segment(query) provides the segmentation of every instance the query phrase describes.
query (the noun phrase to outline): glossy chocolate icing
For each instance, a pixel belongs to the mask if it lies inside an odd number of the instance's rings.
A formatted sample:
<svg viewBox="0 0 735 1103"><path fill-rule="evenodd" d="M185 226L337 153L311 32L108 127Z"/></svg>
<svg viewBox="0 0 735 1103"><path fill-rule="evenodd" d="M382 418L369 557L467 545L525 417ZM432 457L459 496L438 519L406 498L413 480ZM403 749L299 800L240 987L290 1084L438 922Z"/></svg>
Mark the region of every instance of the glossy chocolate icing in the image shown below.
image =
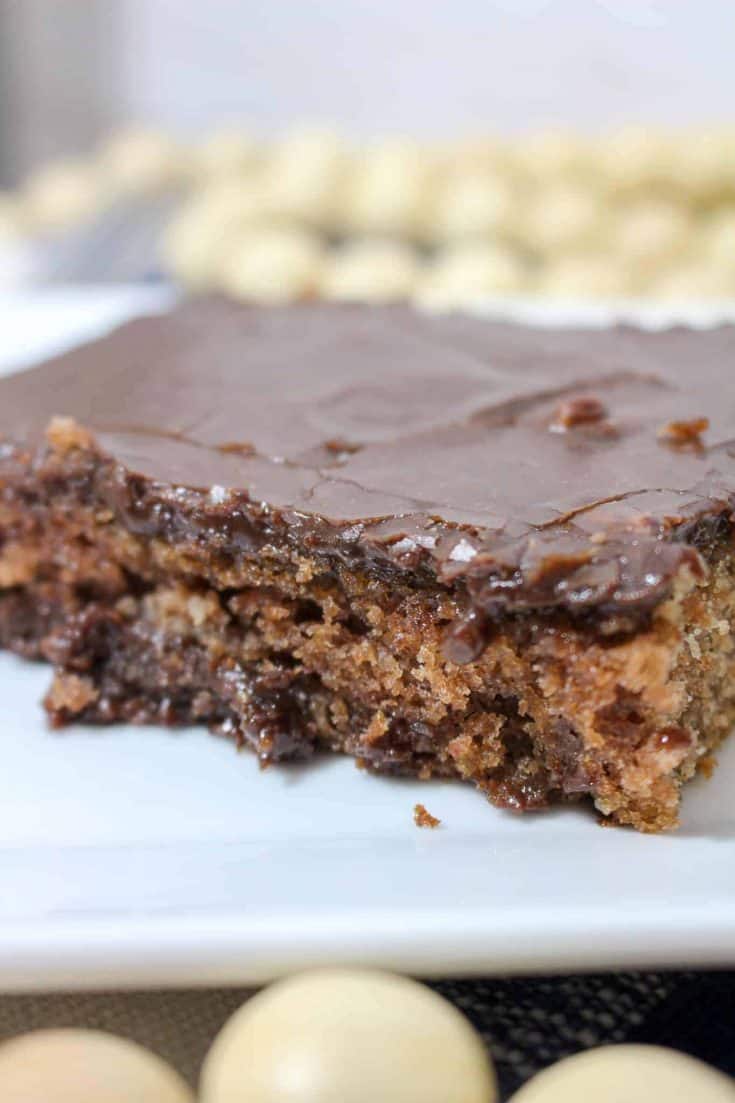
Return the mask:
<svg viewBox="0 0 735 1103"><path fill-rule="evenodd" d="M23 446L39 444L53 415L70 417L91 431L108 461L96 486L130 527L172 538L210 535L245 552L278 542L447 583L461 579L470 600L469 615L447 644L459 662L478 652L488 615L531 608L604 611L606 616L648 609L668 593L674 576L685 563L697 571L702 563L696 548L729 533L735 485L735 325L699 330L678 327L655 333L628 327L599 330L539 329L459 315L427 316L404 307L306 305L262 309L213 300L187 303L165 316L135 320L102 339L0 382L0 435Z"/></svg>

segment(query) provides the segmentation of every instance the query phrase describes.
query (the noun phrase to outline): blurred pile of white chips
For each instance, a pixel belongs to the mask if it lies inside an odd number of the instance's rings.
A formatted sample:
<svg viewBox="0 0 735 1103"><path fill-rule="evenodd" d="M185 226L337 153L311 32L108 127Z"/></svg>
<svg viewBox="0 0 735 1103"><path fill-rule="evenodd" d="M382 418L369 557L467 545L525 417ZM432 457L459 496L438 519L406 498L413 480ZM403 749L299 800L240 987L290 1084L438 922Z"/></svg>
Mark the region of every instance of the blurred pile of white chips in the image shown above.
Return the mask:
<svg viewBox="0 0 735 1103"><path fill-rule="evenodd" d="M159 261L163 269L192 292L222 291L245 301L278 302L312 298L375 302L410 300L430 309L449 309L507 295L578 298L727 299L735 297L735 126L672 132L631 127L598 139L555 131L511 139L481 137L434 145L393 137L358 146L327 129L296 129L266 142L238 128L221 129L192 144L155 132L135 129L114 136L90 157L54 163L33 174L17 192L0 194L0 239L58 234L93 218L123 199L167 193L177 196L174 215L162 236Z"/></svg>

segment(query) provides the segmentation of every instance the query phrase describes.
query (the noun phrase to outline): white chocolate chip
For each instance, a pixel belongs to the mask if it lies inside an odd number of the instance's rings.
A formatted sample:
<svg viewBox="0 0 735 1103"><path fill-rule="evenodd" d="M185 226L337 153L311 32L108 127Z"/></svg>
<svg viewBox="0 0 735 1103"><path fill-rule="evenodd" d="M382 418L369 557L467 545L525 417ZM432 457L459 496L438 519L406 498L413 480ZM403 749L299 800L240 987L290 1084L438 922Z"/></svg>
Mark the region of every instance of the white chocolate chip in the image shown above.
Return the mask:
<svg viewBox="0 0 735 1103"><path fill-rule="evenodd" d="M105 197L101 178L96 169L87 162L80 159L53 162L33 174L26 183L23 195L23 203L30 230L51 231L60 231L68 229L92 216L101 209Z"/></svg>
<svg viewBox="0 0 735 1103"><path fill-rule="evenodd" d="M615 254L626 264L645 270L668 261L682 254L690 242L691 220L687 211L680 205L660 200L647 200L623 209L615 220L613 241Z"/></svg>
<svg viewBox="0 0 735 1103"><path fill-rule="evenodd" d="M604 245L609 232L608 222L599 198L592 190L574 184L552 188L542 187L528 207L519 223L524 243L533 251L542 254L554 254L564 250L575 250Z"/></svg>
<svg viewBox="0 0 735 1103"><path fill-rule="evenodd" d="M680 300L728 299L735 296L735 262L730 272L718 264L705 261L691 261L673 267L666 271L652 283L650 289L651 297L668 300Z"/></svg>
<svg viewBox="0 0 735 1103"><path fill-rule="evenodd" d="M525 171L533 182L547 182L553 185L557 180L583 177L589 173L592 160L591 143L580 135L561 131L549 130L530 135L516 143L515 150L517 164Z"/></svg>
<svg viewBox="0 0 735 1103"><path fill-rule="evenodd" d="M636 287L632 274L612 258L600 256L594 253L564 256L542 268L536 287L540 294L555 297L574 299L627 296L635 293Z"/></svg>
<svg viewBox="0 0 735 1103"><path fill-rule="evenodd" d="M335 216L335 210L346 165L346 154L340 139L330 131L306 130L293 131L277 143L264 166L263 184L272 212L276 216L312 224L331 223Z"/></svg>
<svg viewBox="0 0 735 1103"><path fill-rule="evenodd" d="M392 236L415 235L424 223L424 211L431 185L431 163L425 151L411 143L387 142L368 151L355 161L346 183L340 222L346 231L359 234L372 234Z"/></svg>
<svg viewBox="0 0 735 1103"><path fill-rule="evenodd" d="M727 1077L694 1058L664 1047L637 1045L620 1045L597 1048L568 1058L542 1071L512 1097L511 1103L735 1103L735 1083Z"/></svg>
<svg viewBox="0 0 735 1103"><path fill-rule="evenodd" d="M286 302L312 296L318 287L322 260L322 248L316 235L297 228L254 228L241 234L223 265L221 274L222 286L230 294L240 299L266 303Z"/></svg>
<svg viewBox="0 0 735 1103"><path fill-rule="evenodd" d="M114 191L123 195L140 195L153 194L187 178L192 168L190 155L167 134L142 128L131 128L113 135L102 148L99 155L99 164Z"/></svg>
<svg viewBox="0 0 735 1103"><path fill-rule="evenodd" d="M251 226L262 222L266 214L266 201L261 188L254 182L233 178L210 184L179 209L165 230L161 248L162 260L166 269L185 285L198 290L209 289L217 285L225 256L232 250L233 243L242 232Z"/></svg>
<svg viewBox="0 0 735 1103"><path fill-rule="evenodd" d="M126 1103L194 1103L194 1097L178 1074L159 1057L130 1041L99 1031L77 1029L39 1030L0 1044L0 1097L8 1103Z"/></svg>
<svg viewBox="0 0 735 1103"><path fill-rule="evenodd" d="M597 171L603 186L616 197L620 194L632 194L641 193L659 184L670 176L672 159L675 154L675 142L671 136L639 126L630 126L603 138L598 145L595 158Z"/></svg>
<svg viewBox="0 0 735 1103"><path fill-rule="evenodd" d="M702 251L708 263L714 265L719 269L735 275L735 210L731 208L718 214L707 220L702 228L699 236L702 244Z"/></svg>
<svg viewBox="0 0 735 1103"><path fill-rule="evenodd" d="M427 214L427 223L424 236L431 241L451 241L490 236L508 229L512 221L515 203L511 186L499 174L474 172L450 176L438 193L434 203Z"/></svg>
<svg viewBox="0 0 735 1103"><path fill-rule="evenodd" d="M256 995L226 1023L204 1062L201 1084L201 1103L493 1103L497 1098L494 1073L481 1040L464 1016L440 996L411 980L379 972L332 969L292 977Z"/></svg>
<svg viewBox="0 0 735 1103"><path fill-rule="evenodd" d="M216 130L206 137L194 152L196 170L206 178L219 178L247 172L259 163L262 153L261 143L242 129L235 127L223 127Z"/></svg>
<svg viewBox="0 0 735 1103"><path fill-rule="evenodd" d="M426 268L425 274L417 289L415 300L418 305L427 310L445 310L470 306L493 296L510 294L523 290L526 279L525 266L516 253L511 250L496 246L479 244L454 246L441 251L434 262Z"/></svg>
<svg viewBox="0 0 735 1103"><path fill-rule="evenodd" d="M366 241L353 243L335 251L326 264L320 287L320 293L324 298L345 301L386 302L409 298L418 277L419 266L415 253L410 247L399 242L379 241Z"/></svg>
<svg viewBox="0 0 735 1103"><path fill-rule="evenodd" d="M712 201L725 196L730 197L735 181L735 133L731 128L700 128L675 135L673 155L670 160L669 175L670 184L681 192L684 197L698 201Z"/></svg>

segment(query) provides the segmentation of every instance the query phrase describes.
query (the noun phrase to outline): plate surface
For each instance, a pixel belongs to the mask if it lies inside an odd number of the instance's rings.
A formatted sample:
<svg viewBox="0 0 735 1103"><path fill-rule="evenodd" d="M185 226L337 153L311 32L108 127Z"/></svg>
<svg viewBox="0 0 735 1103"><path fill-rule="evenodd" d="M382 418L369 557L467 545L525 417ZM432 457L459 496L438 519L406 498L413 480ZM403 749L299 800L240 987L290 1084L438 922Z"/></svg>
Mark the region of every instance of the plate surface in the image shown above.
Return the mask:
<svg viewBox="0 0 735 1103"><path fill-rule="evenodd" d="M579 807L521 819L491 808L477 792L459 785L383 780L358 772L350 761L324 759L306 767L259 771L253 758L199 729L170 732L145 728L47 730L39 704L50 672L0 654L0 987L5 989L258 982L302 966L340 962L372 964L428 975L735 962L735 739L722 752L713 780L692 782L685 798L682 828L670 837L644 837L625 830L600 830L591 811ZM3 370L21 365L113 324L138 308L160 308L168 299L163 293L132 290L68 292L0 299ZM418 800L443 821L438 830L418 830L411 811ZM516 312L566 321L579 310L542 312L520 305ZM584 315L593 324L605 323L611 312L601 307ZM690 320L706 324L717 312L689 311ZM662 312L648 312L652 324L664 320Z"/></svg>

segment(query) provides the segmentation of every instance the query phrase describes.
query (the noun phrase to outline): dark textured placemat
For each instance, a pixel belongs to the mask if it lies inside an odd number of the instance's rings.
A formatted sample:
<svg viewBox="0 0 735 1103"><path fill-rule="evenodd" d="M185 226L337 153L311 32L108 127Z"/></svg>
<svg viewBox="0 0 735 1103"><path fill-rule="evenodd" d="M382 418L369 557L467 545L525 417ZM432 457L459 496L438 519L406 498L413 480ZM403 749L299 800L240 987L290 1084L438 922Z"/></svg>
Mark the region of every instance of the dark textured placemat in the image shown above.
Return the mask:
<svg viewBox="0 0 735 1103"><path fill-rule="evenodd" d="M735 973L630 973L610 975L591 975L556 978L493 979L477 981L442 981L433 986L463 1010L482 1034L495 1058L503 1096L505 1100L522 1082L547 1065L583 1049L606 1044L629 1042L665 1045L690 1053L735 1075Z"/></svg>
<svg viewBox="0 0 735 1103"><path fill-rule="evenodd" d="M637 973L559 977L442 981L432 985L465 1012L484 1037L494 1055L504 1100L527 1078L546 1065L579 1050L603 1044L630 1041L668 1045L693 1054L735 1076L735 972L721 973ZM135 1039L166 1057L193 1083L208 1045L224 1021L249 996L246 989L157 992L33 995L0 996L0 1039L43 1026L85 1026L108 1030Z"/></svg>

